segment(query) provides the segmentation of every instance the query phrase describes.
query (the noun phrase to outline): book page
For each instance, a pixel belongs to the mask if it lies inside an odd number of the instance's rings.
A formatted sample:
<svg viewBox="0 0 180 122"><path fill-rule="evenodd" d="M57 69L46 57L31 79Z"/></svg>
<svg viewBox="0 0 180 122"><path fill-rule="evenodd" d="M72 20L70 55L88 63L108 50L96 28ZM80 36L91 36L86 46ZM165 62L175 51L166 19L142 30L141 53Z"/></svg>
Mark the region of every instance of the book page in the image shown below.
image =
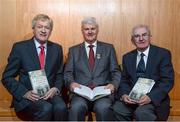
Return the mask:
<svg viewBox="0 0 180 122"><path fill-rule="evenodd" d="M107 95L111 94L111 93L110 89L105 89L104 90L105 86L98 86L100 87L95 87L93 90L93 96L102 95L102 94Z"/></svg>
<svg viewBox="0 0 180 122"><path fill-rule="evenodd" d="M136 100L138 100L144 95L150 92L152 88L155 83L154 80L145 78L139 78L138 80L131 91L129 95L131 99L138 101Z"/></svg>
<svg viewBox="0 0 180 122"><path fill-rule="evenodd" d="M92 90L88 87L83 85L80 85L80 88L75 88L74 91L76 93L89 99L93 99L93 94Z"/></svg>
<svg viewBox="0 0 180 122"><path fill-rule="evenodd" d="M50 89L48 81L44 70L34 70L36 71L32 71L28 72L30 79L32 87L34 92L39 94L40 97L44 96L46 92Z"/></svg>
<svg viewBox="0 0 180 122"><path fill-rule="evenodd" d="M79 86L82 88L76 88L74 89L74 93L75 93L86 98L91 101L94 101L95 100L111 94L111 93L110 89L104 89L105 86L103 86L95 87L92 91L89 87L82 85Z"/></svg>

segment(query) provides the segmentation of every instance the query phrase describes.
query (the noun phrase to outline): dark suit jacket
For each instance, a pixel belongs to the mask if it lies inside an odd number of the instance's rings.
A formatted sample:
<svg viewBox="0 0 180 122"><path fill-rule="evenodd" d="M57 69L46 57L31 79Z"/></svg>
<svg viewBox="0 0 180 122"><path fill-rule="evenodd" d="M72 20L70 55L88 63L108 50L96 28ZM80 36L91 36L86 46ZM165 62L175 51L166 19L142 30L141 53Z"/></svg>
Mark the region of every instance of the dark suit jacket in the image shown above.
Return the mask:
<svg viewBox="0 0 180 122"><path fill-rule="evenodd" d="M155 105L157 109L157 113L159 118L165 120L162 118L167 118L167 117L169 113L169 98L168 94L171 89L172 89L174 82L174 72L171 60L171 52L166 49L151 45L150 46L149 54L147 62L145 75L149 78L155 80L155 84L150 93L147 94L150 98L151 99L153 104ZM128 53L123 56L123 61L122 63L123 69L119 91L118 98L119 98L124 94L129 94L129 93L135 84L137 80L136 71L136 64L137 50L134 50Z"/></svg>
<svg viewBox="0 0 180 122"><path fill-rule="evenodd" d="M76 82L87 86L91 81L95 86L104 85L111 83L117 88L118 88L120 81L120 76L121 76L118 65L115 52L113 45L105 43L98 41L97 43L97 47L95 59L95 63L93 71L91 72L89 67L87 53L86 54L85 44L83 43L80 44L72 47L69 50L68 60L66 65L65 68L64 76L65 80L67 86L69 86L71 82Z"/></svg>
<svg viewBox="0 0 180 122"><path fill-rule="evenodd" d="M13 101L12 103L16 111L17 112L21 110L27 106L30 102L30 101L24 98L23 97L27 91L32 90L32 88L28 74L29 71L37 70L40 69L40 65L36 48L33 39L32 39L30 40L29 40L18 42L14 44L8 59L8 63L3 74L2 78L2 82L3 84L13 96ZM61 92L61 87L63 83L63 56L62 47L59 45L48 41L47 43L47 47L45 70L50 87L55 87L59 89ZM16 78L18 75L18 81L17 78Z"/></svg>

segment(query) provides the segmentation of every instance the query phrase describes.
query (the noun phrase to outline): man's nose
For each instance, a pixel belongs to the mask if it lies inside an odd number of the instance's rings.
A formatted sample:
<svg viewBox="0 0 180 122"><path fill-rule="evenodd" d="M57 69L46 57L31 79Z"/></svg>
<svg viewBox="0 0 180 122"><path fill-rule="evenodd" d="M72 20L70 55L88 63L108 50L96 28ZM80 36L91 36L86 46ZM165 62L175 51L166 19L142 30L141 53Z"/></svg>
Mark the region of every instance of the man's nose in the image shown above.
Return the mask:
<svg viewBox="0 0 180 122"><path fill-rule="evenodd" d="M88 30L88 33L91 34L92 32L92 30Z"/></svg>
<svg viewBox="0 0 180 122"><path fill-rule="evenodd" d="M44 32L46 32L46 30L44 26L41 31Z"/></svg>
<svg viewBox="0 0 180 122"><path fill-rule="evenodd" d="M142 36L143 35L139 36L139 40L143 40L145 38Z"/></svg>

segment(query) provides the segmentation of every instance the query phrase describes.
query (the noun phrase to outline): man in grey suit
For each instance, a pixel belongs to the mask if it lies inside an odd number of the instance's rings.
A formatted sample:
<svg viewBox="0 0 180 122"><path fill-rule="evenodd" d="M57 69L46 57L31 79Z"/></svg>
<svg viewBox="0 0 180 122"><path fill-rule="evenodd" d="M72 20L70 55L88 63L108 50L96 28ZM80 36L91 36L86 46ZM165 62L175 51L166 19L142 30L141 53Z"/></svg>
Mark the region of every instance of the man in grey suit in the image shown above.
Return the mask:
<svg viewBox="0 0 180 122"><path fill-rule="evenodd" d="M80 85L85 85L90 87L91 88L98 86L105 85L105 89L110 89L112 93L116 90L119 85L120 81L120 73L116 57L115 50L113 46L113 45L97 41L98 29L98 25L95 18L91 17L90 17L83 19L82 23L81 28L84 39L84 42L75 46L71 47L69 50L68 59L65 68L64 76L66 84L69 88L72 93L76 87L80 87ZM86 112L89 110L93 110L96 114L96 120L102 121L103 120L111 120L113 119L113 115L110 109L111 104L112 106L113 98L113 94L109 96L98 99L92 102L93 101L88 101L88 100L75 94L72 94L70 107L69 114L69 120L73 120L78 121L80 120L84 121L85 119Z"/></svg>
<svg viewBox="0 0 180 122"><path fill-rule="evenodd" d="M159 120L163 121L167 120L169 114L170 104L170 100L168 94L171 89L172 89L174 81L174 73L173 66L171 60L171 54L169 50L156 46L151 44L151 35L149 27L145 25L136 25L132 30L132 41L136 48L136 49L129 52L123 56L122 66L123 66L121 81L119 88L119 92L117 97L118 101L113 106L115 113L117 119L121 121L129 121L133 119L133 118L138 121L152 121ZM129 94L136 82L139 77L143 77L155 80L154 86L148 94L144 95L137 101L130 98L128 94Z"/></svg>

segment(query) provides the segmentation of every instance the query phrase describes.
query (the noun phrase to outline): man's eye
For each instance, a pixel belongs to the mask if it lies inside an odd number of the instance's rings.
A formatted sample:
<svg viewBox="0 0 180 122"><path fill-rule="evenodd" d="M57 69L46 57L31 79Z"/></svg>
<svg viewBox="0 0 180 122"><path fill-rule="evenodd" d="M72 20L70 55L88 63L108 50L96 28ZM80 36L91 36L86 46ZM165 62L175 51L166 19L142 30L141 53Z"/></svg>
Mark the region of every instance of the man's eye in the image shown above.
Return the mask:
<svg viewBox="0 0 180 122"><path fill-rule="evenodd" d="M37 28L42 28L42 26L37 26Z"/></svg>
<svg viewBox="0 0 180 122"><path fill-rule="evenodd" d="M134 35L135 38L139 38L141 36L139 35Z"/></svg>
<svg viewBox="0 0 180 122"><path fill-rule="evenodd" d="M90 29L86 28L84 30L86 31Z"/></svg>
<svg viewBox="0 0 180 122"><path fill-rule="evenodd" d="M46 29L50 29L50 27L45 27Z"/></svg>
<svg viewBox="0 0 180 122"><path fill-rule="evenodd" d="M143 37L148 36L148 35L149 34L146 33L142 34Z"/></svg>

